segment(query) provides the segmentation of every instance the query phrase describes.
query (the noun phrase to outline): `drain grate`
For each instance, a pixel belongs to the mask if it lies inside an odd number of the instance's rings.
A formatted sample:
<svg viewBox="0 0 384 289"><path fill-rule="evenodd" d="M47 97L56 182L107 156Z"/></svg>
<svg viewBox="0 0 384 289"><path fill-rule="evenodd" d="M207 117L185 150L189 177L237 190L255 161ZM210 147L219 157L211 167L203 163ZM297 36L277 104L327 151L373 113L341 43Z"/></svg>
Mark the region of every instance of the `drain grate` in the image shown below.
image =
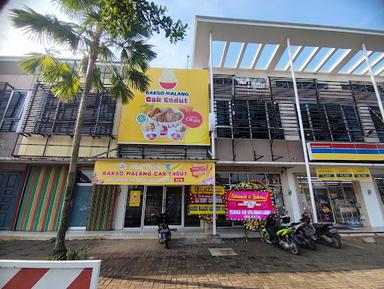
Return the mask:
<svg viewBox="0 0 384 289"><path fill-rule="evenodd" d="M210 252L211 256L216 256L214 257L221 256L234 256L239 255L231 248L208 248L209 252Z"/></svg>

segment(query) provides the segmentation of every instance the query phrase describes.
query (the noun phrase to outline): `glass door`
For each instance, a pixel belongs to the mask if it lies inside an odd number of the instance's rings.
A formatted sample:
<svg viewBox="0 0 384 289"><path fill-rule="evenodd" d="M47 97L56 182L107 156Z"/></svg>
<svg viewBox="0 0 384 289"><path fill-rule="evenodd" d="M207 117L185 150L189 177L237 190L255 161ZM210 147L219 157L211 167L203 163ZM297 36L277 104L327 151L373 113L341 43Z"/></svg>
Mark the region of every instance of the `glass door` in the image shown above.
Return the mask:
<svg viewBox="0 0 384 289"><path fill-rule="evenodd" d="M129 186L128 189L128 194L127 198L125 218L124 227L127 228L136 228L141 226L142 211L143 203L143 198L144 186L139 186L133 185L135 186Z"/></svg>
<svg viewBox="0 0 384 289"><path fill-rule="evenodd" d="M167 213L167 220L169 225L178 225L178 226L182 225L182 214L183 210L182 201L182 194L183 188L180 186L175 187L171 186L170 187L166 187L166 203L165 201L166 206L165 210Z"/></svg>
<svg viewBox="0 0 384 289"><path fill-rule="evenodd" d="M146 193L145 204L144 225L145 226L155 226L157 225L156 218L155 216L159 215L163 210L163 197L164 193L163 186L147 186Z"/></svg>
<svg viewBox="0 0 384 289"><path fill-rule="evenodd" d="M92 190L92 184L77 184L75 188L72 204L70 219L69 223L69 227L86 227L87 219L88 215L90 198Z"/></svg>

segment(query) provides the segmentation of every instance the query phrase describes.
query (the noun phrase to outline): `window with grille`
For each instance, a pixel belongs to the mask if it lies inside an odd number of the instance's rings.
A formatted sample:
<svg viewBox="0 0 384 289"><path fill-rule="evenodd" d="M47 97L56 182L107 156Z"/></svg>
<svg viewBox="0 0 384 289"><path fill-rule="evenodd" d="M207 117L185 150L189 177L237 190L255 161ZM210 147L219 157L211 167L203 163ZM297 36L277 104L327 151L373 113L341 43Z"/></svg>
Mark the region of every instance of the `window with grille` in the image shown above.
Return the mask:
<svg viewBox="0 0 384 289"><path fill-rule="evenodd" d="M34 133L47 134L61 134L72 135L74 131L79 103L78 99L66 102L60 102L52 93L47 92L42 103L40 114L35 126ZM109 95L94 93L90 93L87 97L85 104L85 109L83 115L83 121L81 131L83 135L112 135L114 116L116 103Z"/></svg>
<svg viewBox="0 0 384 289"><path fill-rule="evenodd" d="M342 141L352 141L356 142L360 141L364 141L364 138L359 118L355 108L349 105L331 104L302 104L300 106L303 122L304 132L307 140L319 140Z"/></svg>
<svg viewBox="0 0 384 289"><path fill-rule="evenodd" d="M380 142L384 142L384 123L382 119L381 113L379 107L375 106L370 106L370 113L375 129Z"/></svg>
<svg viewBox="0 0 384 289"><path fill-rule="evenodd" d="M217 132L217 137L222 138L230 138L275 139L284 139L284 133L282 127L278 103L253 100L216 100Z"/></svg>
<svg viewBox="0 0 384 289"><path fill-rule="evenodd" d="M4 88L0 94L0 131L5 132L15 132L19 123L22 113L24 105L25 100L27 95L27 91L14 90L9 86L5 84Z"/></svg>

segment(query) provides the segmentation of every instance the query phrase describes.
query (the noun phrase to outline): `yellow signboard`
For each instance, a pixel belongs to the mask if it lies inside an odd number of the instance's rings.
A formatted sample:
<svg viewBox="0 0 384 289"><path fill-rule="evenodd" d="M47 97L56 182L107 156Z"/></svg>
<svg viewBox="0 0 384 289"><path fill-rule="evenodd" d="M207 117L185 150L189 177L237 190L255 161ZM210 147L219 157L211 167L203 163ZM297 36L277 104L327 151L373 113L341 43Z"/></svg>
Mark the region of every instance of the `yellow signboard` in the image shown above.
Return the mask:
<svg viewBox="0 0 384 289"><path fill-rule="evenodd" d="M208 86L208 72L204 70L166 69L154 68L148 70L148 75L151 81L148 89L143 93L136 91L132 100L126 105L122 107L118 137L118 143L133 144L155 144L184 145L210 145L209 132L209 109Z"/></svg>
<svg viewBox="0 0 384 289"><path fill-rule="evenodd" d="M95 163L93 179L93 184L116 185L133 185L137 184L146 185L209 185L213 184L215 169L213 161L161 161L149 160L137 161L115 160L97 160Z"/></svg>
<svg viewBox="0 0 384 289"><path fill-rule="evenodd" d="M129 203L129 207L139 207L140 205L141 191L130 191Z"/></svg>
<svg viewBox="0 0 384 289"><path fill-rule="evenodd" d="M213 190L213 186L190 186L190 193L188 203L188 215L204 215L213 213L213 208L212 204L213 200L212 196ZM226 213L225 200L225 190L223 186L216 186L216 214L220 215L224 215Z"/></svg>
<svg viewBox="0 0 384 289"><path fill-rule="evenodd" d="M200 195L212 195L213 189L213 187L211 186L202 186L198 185L200 186L191 186L190 188L190 192L191 194ZM223 186L216 185L216 195L220 196L225 194L225 190Z"/></svg>
<svg viewBox="0 0 384 289"><path fill-rule="evenodd" d="M366 180L370 180L371 178L370 172L368 168L332 168L326 167L328 168L316 168L317 177L322 180L326 181L339 180L351 181Z"/></svg>
<svg viewBox="0 0 384 289"><path fill-rule="evenodd" d="M209 215L213 213L213 206L211 205L189 205L188 208L188 215ZM217 204L216 207L216 214L219 215L225 215L226 213L226 206L221 204Z"/></svg>

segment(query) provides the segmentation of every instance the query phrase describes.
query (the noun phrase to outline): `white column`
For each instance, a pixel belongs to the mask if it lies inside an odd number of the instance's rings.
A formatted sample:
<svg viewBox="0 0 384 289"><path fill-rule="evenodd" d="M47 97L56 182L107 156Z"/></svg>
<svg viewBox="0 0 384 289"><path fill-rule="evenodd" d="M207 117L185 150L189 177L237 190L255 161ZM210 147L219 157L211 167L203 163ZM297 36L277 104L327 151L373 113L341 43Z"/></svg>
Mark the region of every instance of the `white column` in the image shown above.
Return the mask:
<svg viewBox="0 0 384 289"><path fill-rule="evenodd" d="M369 73L374 89L377 100L380 110L383 122L384 120L384 109L380 95L372 70L371 66L369 61L368 54L365 44L366 43L362 43L362 48L364 52L365 58L366 63L369 71Z"/></svg>
<svg viewBox="0 0 384 289"><path fill-rule="evenodd" d="M381 199L376 185L374 180L370 180L368 181L359 181L361 189L361 191L367 211L368 215L369 221L372 227L384 227L384 211Z"/></svg>
<svg viewBox="0 0 384 289"><path fill-rule="evenodd" d="M127 201L128 193L128 187L127 185L123 185L121 186L120 187L120 192L116 202L116 204L113 218L112 229L117 230L122 230L124 227L125 214Z"/></svg>
<svg viewBox="0 0 384 289"><path fill-rule="evenodd" d="M305 136L304 131L302 118L297 87L295 75L293 66L292 55L290 45L290 40L288 36L287 39L287 47L288 51L289 61L294 88L296 108L298 116L299 126L304 157L306 170L310 195L312 208L312 212L313 222L318 222L315 202L314 195L311 178L310 167L309 167L307 151Z"/></svg>
<svg viewBox="0 0 384 289"><path fill-rule="evenodd" d="M287 170L286 172L281 175L281 181L283 192L285 207L293 221L297 222L300 218L301 212L300 210L299 195L297 192L296 180L293 172L290 172L290 170Z"/></svg>
<svg viewBox="0 0 384 289"><path fill-rule="evenodd" d="M209 37L210 45L209 43L210 57L210 109L211 115L215 114L214 113L214 99L213 78L213 65L212 44L212 33L210 30ZM216 226L216 194L215 175L215 171L214 169L213 183L212 188L213 186L212 199L212 206L213 214L212 219L213 217L212 225L213 223L212 230L213 237L217 235ZM211 132L211 156L214 161L215 161L215 128L213 128Z"/></svg>

